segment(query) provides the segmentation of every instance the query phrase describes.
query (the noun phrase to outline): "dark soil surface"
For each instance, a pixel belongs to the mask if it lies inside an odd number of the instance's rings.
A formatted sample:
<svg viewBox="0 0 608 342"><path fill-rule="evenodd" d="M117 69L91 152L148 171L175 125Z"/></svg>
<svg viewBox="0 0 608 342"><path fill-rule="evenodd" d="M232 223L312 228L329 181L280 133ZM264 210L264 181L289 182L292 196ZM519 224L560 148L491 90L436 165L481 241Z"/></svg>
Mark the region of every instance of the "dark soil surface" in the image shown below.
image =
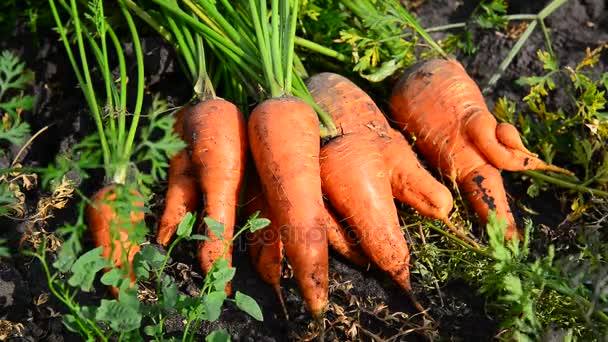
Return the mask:
<svg viewBox="0 0 608 342"><path fill-rule="evenodd" d="M498 332L497 323L485 311L483 297L464 282L453 281L440 287L441 299L437 291L421 290L414 275L412 280L416 294L427 308L438 327L415 316L407 297L387 276L376 272L359 270L332 255L330 262L331 306L327 316L326 340L372 340L376 337L393 341L418 340L478 341L491 340ZM44 30L33 36L24 24L18 24L11 36L6 36L0 43L0 48L15 50L36 73L36 83L33 89L38 98L34 111L25 117L35 132L48 125L49 129L37 138L22 159L24 166L43 166L51 163L56 155L94 130L62 45L58 41L56 33ZM61 322L61 314L65 309L50 295L42 269L37 261L19 254L19 237L28 229L53 231L64 222L73 220L76 208L70 206L54 213L45 225L18 221L0 220L0 238L7 238L14 255L0 260L0 340L27 341L79 341L79 337L67 331ZM233 282L233 289L249 294L261 305L265 318L263 323L257 322L231 305L227 304L219 321L201 328L201 336L213 329L221 327L228 329L234 341L279 341L305 339L314 336L310 318L305 309L292 279L284 278L283 291L290 316L286 321L272 289L258 278L249 263L242 240L235 250L236 277ZM593 48L608 41L608 13L605 0L571 0L546 20L560 65L573 65L583 57L587 47ZM170 49L157 38L144 38L149 92L159 93L177 106L188 99L190 91ZM516 40L496 31L475 31L472 40L478 44L478 52L472 56L458 56L472 76L483 85L497 68ZM542 68L536 56L536 50L545 48L542 32L537 28L496 86L487 96L489 107L500 95L520 100L526 92L514 84L514 80L521 76L542 73ZM513 209L517 217L523 216L522 205L540 213L533 217L534 223L555 227L564 219L558 194L546 193L539 198L531 199L525 195L527 185L504 174ZM415 10L425 28L466 20L477 1L428 0ZM169 270L181 283L181 290L188 292L202 281L194 258L195 245L182 244L175 253ZM509 1L509 13L537 13L548 1ZM28 214L34 214L38 197L48 194L33 190L27 193ZM109 294L99 285L95 292L82 297L83 302L93 303ZM81 185L87 194L103 183L103 179L94 176ZM155 216L161 211L164 184L160 184L153 208ZM178 334L184 328L178 318L167 323L167 332ZM605 71L608 61L605 56L596 68ZM155 227L156 218L153 214L149 219L149 227Z"/></svg>

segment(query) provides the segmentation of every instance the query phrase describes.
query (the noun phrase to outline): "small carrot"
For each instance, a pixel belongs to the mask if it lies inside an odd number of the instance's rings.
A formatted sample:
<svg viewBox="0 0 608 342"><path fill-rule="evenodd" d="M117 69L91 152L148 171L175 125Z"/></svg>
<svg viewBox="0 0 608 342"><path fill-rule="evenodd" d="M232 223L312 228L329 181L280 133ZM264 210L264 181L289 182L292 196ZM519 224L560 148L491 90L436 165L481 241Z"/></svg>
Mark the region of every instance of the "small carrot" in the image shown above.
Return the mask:
<svg viewBox="0 0 608 342"><path fill-rule="evenodd" d="M254 174L247 178L247 202L243 209L246 216L249 217L257 211L259 211L259 217L264 217L270 220L269 226L248 234L248 250L251 262L261 279L272 287L276 294L283 309L286 319L288 315L281 291L280 282L282 270L283 258L283 245L281 241L280 232L277 225L275 224L260 184L258 175Z"/></svg>
<svg viewBox="0 0 608 342"><path fill-rule="evenodd" d="M225 246L233 237L237 203L242 182L244 176L247 144L247 137L244 117L237 107L230 102L219 98L215 98L202 101L190 108L184 119L184 135L190 147L191 157L205 201L204 208L204 216L210 217L224 225L223 237L219 237L210 231L206 231L210 240L202 242L199 248L199 260L202 270L208 273L216 261L221 258L226 258L231 266L232 260L232 245L226 250ZM226 288L227 294L232 291L229 283Z"/></svg>
<svg viewBox="0 0 608 342"><path fill-rule="evenodd" d="M199 201L199 193L197 180L193 173L194 172L192 163L186 149L184 149L173 156L170 162L168 177L168 184L165 202L165 208L159 224L156 241L160 244L166 246L169 242L186 213L193 212L197 209ZM177 136L184 139L183 130L183 120L184 114L190 109L186 106L180 109L176 114L176 119L173 129Z"/></svg>
<svg viewBox="0 0 608 342"><path fill-rule="evenodd" d="M96 192L91 199L91 203L86 207L86 216L89 228L93 238L94 246L103 246L102 256L113 261L115 267L121 268L130 270L131 285L135 283L136 279L132 269L132 264L135 254L139 252L140 248L137 244L132 243L129 238L128 233L125 229L120 228L122 218L118 217L110 203L117 199L116 190L116 185L108 185ZM133 203L134 207L143 209L140 211L130 211L130 217L131 223L135 224L144 220L143 201L137 201ZM111 292L116 299L119 294L119 289L111 287ZM125 254L128 266L123 265ZM135 197L141 197L141 194L134 192Z"/></svg>
<svg viewBox="0 0 608 342"><path fill-rule="evenodd" d="M514 219L509 208L501 177L497 169L504 169L510 171L533 170L544 170L570 174L570 171L545 163L525 148L515 127L506 123L497 124L496 120L490 112L478 87L468 75L462 65L453 59L445 60L435 59L418 63L406 71L394 88L390 100L391 117L398 127L416 135L416 145L431 165L440 169L464 191L483 222L491 209L497 210L497 216L505 218L509 224L505 234L509 238L518 232Z"/></svg>
<svg viewBox="0 0 608 342"><path fill-rule="evenodd" d="M275 224L279 227L287 258L292 267L303 298L313 316L317 319L321 318L328 302L328 248L326 232L324 227L325 219L319 165L319 123L316 112L304 101L296 97L285 96L268 99L255 107L249 119L248 128L250 146L255 163Z"/></svg>
<svg viewBox="0 0 608 342"><path fill-rule="evenodd" d="M327 217L327 224L326 226L328 243L331 248L353 264L360 267L365 268L370 265L370 261L361 248L354 234L351 234L352 230L350 229L345 229L341 224L336 217L326 205Z"/></svg>

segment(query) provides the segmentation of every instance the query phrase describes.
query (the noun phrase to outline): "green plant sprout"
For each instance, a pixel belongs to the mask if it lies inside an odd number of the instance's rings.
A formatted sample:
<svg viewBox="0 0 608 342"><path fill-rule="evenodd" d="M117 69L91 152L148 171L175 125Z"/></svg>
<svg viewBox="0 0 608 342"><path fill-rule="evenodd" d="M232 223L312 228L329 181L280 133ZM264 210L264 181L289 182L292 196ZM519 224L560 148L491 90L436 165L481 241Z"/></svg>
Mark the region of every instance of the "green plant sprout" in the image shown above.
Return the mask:
<svg viewBox="0 0 608 342"><path fill-rule="evenodd" d="M206 240L207 236L192 233L196 217L189 212L180 223L177 232L177 238L173 241L164 255L150 245L144 246L136 256L133 267L138 281L155 280L157 301L150 303L141 303L136 296L127 296L111 300L102 299L98 306L83 306L76 299L77 293L93 291L95 277L105 268L111 266L110 262L101 256L101 248L96 248L82 254L83 248L80 242L86 227L83 216L85 202L81 202L78 221L74 224L61 227L58 232L64 237L65 241L54 262L49 266L46 255L46 239L36 251L26 251L25 254L36 258L41 262L51 293L67 307L69 313L63 316L64 324L70 331L76 332L89 341L127 340L140 339L144 336L159 341L165 341L164 324L169 317L179 315L186 320L186 326L180 341L195 341L201 321L215 321L220 317L221 309L226 301L232 302L239 308L257 320L263 320L262 312L254 299L239 291L236 292L234 298L227 298L224 290L227 282L231 281L237 271L234 267L229 267L224 259L219 260L205 278L197 298L180 293L174 280L164 273L173 250L182 240ZM259 213L254 213L230 241L224 241L227 245L232 244L243 232L252 232L265 227L270 223L267 219L258 217ZM123 287L128 287L127 271L115 268L101 276L101 284ZM222 224L208 217L204 218L211 230L220 235L224 228ZM229 341L229 336L225 331L219 330L211 333L208 337L222 338L214 341Z"/></svg>
<svg viewBox="0 0 608 342"><path fill-rule="evenodd" d="M17 146L23 144L26 138L30 133L30 125L22 119L22 112L32 110L35 97L23 94L27 87L33 83L34 77L32 71L28 70L20 58L10 51L3 51L0 55L0 145L0 157L14 158L12 163L0 173L0 216L7 216L19 214L21 204L19 198L22 194L20 186L11 180L10 172L20 172L21 167L14 167L19 160L20 152L15 156L10 156L5 148L6 144L11 144Z"/></svg>
<svg viewBox="0 0 608 342"><path fill-rule="evenodd" d="M441 47L403 6L398 0L380 1L375 0L349 1L308 1L304 10L307 16L301 19L301 36L297 37L295 42L298 46L314 52L337 60L342 63L347 63L352 59L354 65L352 70L370 82L380 82L402 70L415 62L417 58L415 49L419 44L419 36L431 48L422 54L434 54L446 57L447 55ZM325 32L334 33L330 36L320 34ZM337 51L328 46L336 46Z"/></svg>
<svg viewBox="0 0 608 342"><path fill-rule="evenodd" d="M426 244L416 247L417 260L413 273L421 276L426 288L435 289L438 283L444 284L448 279L462 278L475 287L486 297L488 310L500 318L501 340L537 341L554 324L577 337L598 338L608 329L608 298L600 294L603 290L601 274L605 274L606 267L601 261L606 253L605 249L601 244L588 241L580 251L557 259L554 246L550 246L540 255L529 250L533 232L532 221L525 219L523 241L514 240L506 241L503 234L507 224L492 213L485 228L488 238L487 246L479 248L473 247L443 229L430 220L426 220ZM432 232L437 232L442 239L432 239ZM439 241L445 248L438 247ZM601 249L594 253L591 249Z"/></svg>

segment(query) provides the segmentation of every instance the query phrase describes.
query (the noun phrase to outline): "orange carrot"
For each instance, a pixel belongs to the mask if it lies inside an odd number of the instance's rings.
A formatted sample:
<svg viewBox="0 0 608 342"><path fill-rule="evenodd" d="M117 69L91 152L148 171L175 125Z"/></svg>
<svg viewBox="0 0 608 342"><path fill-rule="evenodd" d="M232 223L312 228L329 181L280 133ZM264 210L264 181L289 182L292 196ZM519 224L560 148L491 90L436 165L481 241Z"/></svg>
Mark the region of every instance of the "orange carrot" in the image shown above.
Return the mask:
<svg viewBox="0 0 608 342"><path fill-rule="evenodd" d="M232 244L226 251L225 244L233 238L237 202L245 170L247 139L244 116L235 105L223 99L209 99L192 106L184 118L184 135L191 149L191 159L198 176L198 181L205 200L204 211L204 216L210 217L224 225L223 237L219 237L210 231L206 232L211 240L202 242L199 248L199 260L202 270L208 273L216 261L222 257L228 260L230 266L232 261ZM226 288L227 294L232 291L229 283Z"/></svg>
<svg viewBox="0 0 608 342"><path fill-rule="evenodd" d="M328 243L331 248L342 256L347 260L360 267L365 268L370 265L370 261L361 248L355 236L351 234L352 230L344 228L338 221L336 217L326 205L327 215L327 222L326 226Z"/></svg>
<svg viewBox="0 0 608 342"><path fill-rule="evenodd" d="M458 61L434 59L422 62L410 68L395 86L390 101L391 116L398 127L416 135L416 145L431 165L439 168L463 189L477 213L484 223L490 209L497 210L497 216L505 218L509 224L505 235L509 238L518 231L513 217L510 211L501 178L497 168L511 171L532 170L545 170L570 174L570 171L545 163L525 148L516 128L506 123L498 124L488 109L479 88Z"/></svg>
<svg viewBox="0 0 608 342"><path fill-rule="evenodd" d="M386 272L404 289L418 310L423 311L422 307L413 296L409 268L410 253L398 220L397 210L393 198L393 193L411 205L429 215L446 219L451 208L452 198L449 190L424 170L405 141L393 135L386 119L368 95L347 79L335 74L323 73L312 77L308 82L310 92L314 99L331 117L344 134L323 146L320 159L323 190L332 205L355 232L363 250L373 263ZM414 184L419 181L427 187L418 189Z"/></svg>
<svg viewBox="0 0 608 342"><path fill-rule="evenodd" d="M129 265L127 266L130 271L131 285L134 285L136 279L131 266L135 255L140 250L139 246L129 241L128 232L120 227L121 219L110 205L111 201L116 200L116 185L108 185L99 190L91 199L91 203L86 207L86 214L88 225L92 235L95 246L103 246L102 256L113 261L115 267L124 268L123 261L123 256L126 255ZM130 217L131 223L135 224L144 220L144 215L143 208L144 204L142 200L132 203L136 207L141 207L142 211L130 211ZM112 286L110 289L114 297L118 299L119 290ZM135 192L134 196L141 197L141 194Z"/></svg>
<svg viewBox="0 0 608 342"><path fill-rule="evenodd" d="M292 267L303 298L313 316L318 320L323 314L328 302L328 248L326 232L324 225L325 219L319 167L319 124L316 112L302 100L291 96L284 96L267 100L258 105L251 114L248 125L250 148L275 224L279 227L287 258Z"/></svg>
<svg viewBox="0 0 608 342"><path fill-rule="evenodd" d="M169 168L167 192L165 202L165 208L161 218L157 234L157 243L166 246L169 242L186 213L195 211L198 207L199 197L198 184L196 178L193 173L193 168L192 163L186 149L184 149L173 156L170 162ZM183 115L189 111L187 106L180 109L176 114L176 119L173 129L177 136L184 139L183 130Z"/></svg>
<svg viewBox="0 0 608 342"><path fill-rule="evenodd" d="M248 234L248 250L251 261L256 271L263 281L270 285L275 292L280 302L286 318L288 316L281 291L280 284L283 260L283 245L281 241L280 232L277 225L275 224L260 184L258 174L253 174L248 177L247 184L247 202L244 208L244 214L248 217L260 210L259 217L264 217L270 220L269 226Z"/></svg>
<svg viewBox="0 0 608 342"><path fill-rule="evenodd" d="M312 77L307 81L311 94L317 103L332 116L336 124L345 135L356 134L363 139L372 139L379 145L377 149L383 153L385 165L382 169L386 172L391 185L393 195L399 200L413 207L423 215L440 219L446 222L453 205L453 200L449 189L435 179L420 163L407 141L390 127L387 120L375 103L365 92L343 76L331 73L321 73Z"/></svg>
<svg viewBox="0 0 608 342"><path fill-rule="evenodd" d="M355 133L334 138L321 149L321 173L324 191L333 206L347 221L350 226L356 233L362 249L374 264L389 274L406 292L415 304L417 303L412 294L409 267L410 253L398 220L397 211L394 203L389 180L385 174L384 158L373 140L363 139ZM417 305L418 310L423 309Z"/></svg>

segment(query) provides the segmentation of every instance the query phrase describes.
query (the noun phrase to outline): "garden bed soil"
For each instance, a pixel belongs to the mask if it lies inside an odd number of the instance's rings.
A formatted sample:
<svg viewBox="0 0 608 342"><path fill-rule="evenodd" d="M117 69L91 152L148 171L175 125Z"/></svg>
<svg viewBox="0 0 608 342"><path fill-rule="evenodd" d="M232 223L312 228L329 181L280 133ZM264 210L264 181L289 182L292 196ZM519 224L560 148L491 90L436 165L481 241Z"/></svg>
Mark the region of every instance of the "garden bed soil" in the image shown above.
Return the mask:
<svg viewBox="0 0 608 342"><path fill-rule="evenodd" d="M485 313L483 298L464 282L456 280L441 286L440 291L423 290L417 284L416 276L412 279L417 296L429 310L434 322L427 321L421 316L411 317L414 312L403 292L386 276L377 272L357 269L332 254L330 262L331 296L332 305L327 315L326 340L347 340L348 336L369 341L375 336L396 341L437 339L459 341L476 341L489 340L498 333L498 323ZM17 25L12 35L0 41L0 48L13 50L21 55L36 75L34 91L38 99L33 111L25 116L34 133L48 125L47 131L37 137L22 159L23 166L43 166L53 162L54 157L95 129L73 75L71 67L56 33L49 30L31 34L23 21ZM64 308L49 293L40 263L18 253L20 236L28 229L53 231L64 222L73 222L77 208L68 205L66 209L54 211L43 227L40 222L33 225L26 220L1 220L2 231L0 237L8 239L14 256L0 259L0 340L27 341L79 341L80 337L67 331L60 321ZM235 249L236 276L232 288L248 294L259 303L264 314L264 322L258 322L228 303L218 321L202 327L201 335L215 328L227 328L234 341L279 341L303 339L311 336L310 317L306 312L292 279L283 279L283 291L291 318L286 321L272 289L258 278L249 263L243 241L239 241ZM608 41L608 14L605 0L571 0L546 20L555 52L561 65L574 65L583 58L587 47L593 48ZM179 105L188 99L191 87L180 72L173 52L159 38L144 38L148 92L161 94L172 104ZM479 49L474 56L458 56L474 79L483 85L496 69L515 42L514 38L492 31L475 31L473 38ZM542 73L542 69L535 52L546 47L541 32L537 28L496 86L486 97L490 108L498 97L504 96L519 101L526 91L513 83L518 77ZM505 180L515 215L521 220L524 205L540 214L532 217L535 224L557 227L565 218L565 211L561 210L558 192L545 192L543 196L532 199L526 196L526 185L505 173ZM423 1L415 11L425 28L466 20L477 1ZM175 275L184 291L191 290L201 283L193 245L183 243L174 254L169 272ZM548 1L509 1L509 13L537 13ZM154 214L148 218L149 227L154 227L163 205L164 184L159 184L153 208ZM28 214L34 214L38 198L48 194L35 189L26 193ZM82 303L93 303L108 295L104 287L97 286L95 292L81 296ZM80 185L88 195L103 182L99 175L94 175ZM178 337L183 326L179 318L166 323L167 332ZM608 62L605 54L596 69L602 71Z"/></svg>

